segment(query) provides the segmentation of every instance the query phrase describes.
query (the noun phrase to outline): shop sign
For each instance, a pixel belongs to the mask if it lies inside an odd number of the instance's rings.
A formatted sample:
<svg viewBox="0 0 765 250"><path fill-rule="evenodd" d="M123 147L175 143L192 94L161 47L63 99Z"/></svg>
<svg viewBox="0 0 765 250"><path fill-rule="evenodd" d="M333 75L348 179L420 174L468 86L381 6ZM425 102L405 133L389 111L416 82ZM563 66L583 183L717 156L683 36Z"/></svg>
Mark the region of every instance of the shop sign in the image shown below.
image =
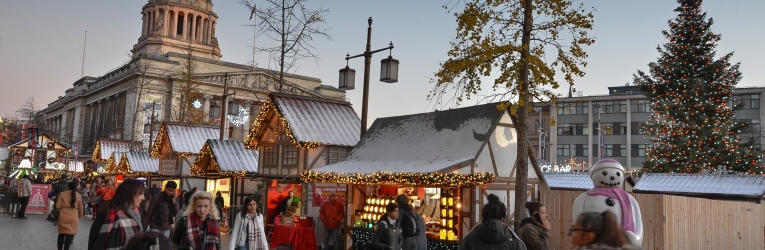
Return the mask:
<svg viewBox="0 0 765 250"><path fill-rule="evenodd" d="M27 208L27 211L40 212L47 212L49 200L47 195L51 189L51 184L32 184L32 191Z"/></svg>
<svg viewBox="0 0 765 250"><path fill-rule="evenodd" d="M336 196L336 201L341 202L341 203L345 201L347 190L345 186L339 186L327 187L315 186L313 192L313 206L322 206L320 205L329 200L329 195L334 192Z"/></svg>
<svg viewBox="0 0 765 250"><path fill-rule="evenodd" d="M172 176L178 175L177 166L177 160L175 159L162 159L160 163L159 174L159 175Z"/></svg>

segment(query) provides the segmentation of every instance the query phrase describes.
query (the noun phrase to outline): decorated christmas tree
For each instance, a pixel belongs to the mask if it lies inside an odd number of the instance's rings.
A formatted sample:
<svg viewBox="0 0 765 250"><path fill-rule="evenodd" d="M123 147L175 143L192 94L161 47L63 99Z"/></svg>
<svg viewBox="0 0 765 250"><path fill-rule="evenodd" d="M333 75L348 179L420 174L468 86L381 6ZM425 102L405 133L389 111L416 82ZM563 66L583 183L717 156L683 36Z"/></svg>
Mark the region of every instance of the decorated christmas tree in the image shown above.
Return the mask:
<svg viewBox="0 0 765 250"><path fill-rule="evenodd" d="M680 6L674 10L678 16L669 22L669 29L661 32L669 42L657 47L660 55L657 61L649 64L649 73L638 71L635 80L649 100L653 113L641 129L650 139L644 171L651 172L698 173L707 170L715 170L720 166L724 166L730 171L749 173L762 173L763 169L759 166L761 154L755 149L753 140L738 137L749 124L734 120L736 111L742 108L742 104L734 101L732 90L741 78L739 64L731 65L732 52L718 58L716 51L716 47L721 35L713 33L711 29L713 22L701 9L702 0L678 0Z"/></svg>

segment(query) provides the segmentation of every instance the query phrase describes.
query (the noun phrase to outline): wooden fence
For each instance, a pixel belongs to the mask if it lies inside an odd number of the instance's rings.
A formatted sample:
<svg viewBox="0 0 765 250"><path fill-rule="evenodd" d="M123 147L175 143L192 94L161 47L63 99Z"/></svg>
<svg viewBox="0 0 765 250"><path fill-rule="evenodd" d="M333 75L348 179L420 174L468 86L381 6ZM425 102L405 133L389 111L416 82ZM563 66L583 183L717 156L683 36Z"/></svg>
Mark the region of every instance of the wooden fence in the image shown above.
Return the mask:
<svg viewBox="0 0 765 250"><path fill-rule="evenodd" d="M644 229L643 248L647 250L676 249L765 249L765 206L751 202L713 200L707 199L655 194L632 194L640 205ZM574 200L583 192L579 191L541 190L540 195L540 201L546 208L549 215L551 227L550 236L550 249L569 249L569 240L567 232L573 221L571 208Z"/></svg>

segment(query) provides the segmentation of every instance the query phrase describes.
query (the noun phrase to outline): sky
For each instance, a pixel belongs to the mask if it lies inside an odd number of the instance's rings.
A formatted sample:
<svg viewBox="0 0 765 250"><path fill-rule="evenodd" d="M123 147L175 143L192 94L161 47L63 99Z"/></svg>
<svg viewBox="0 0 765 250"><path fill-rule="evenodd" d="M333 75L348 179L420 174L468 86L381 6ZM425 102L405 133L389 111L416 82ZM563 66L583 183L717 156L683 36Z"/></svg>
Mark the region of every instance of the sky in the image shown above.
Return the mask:
<svg viewBox="0 0 765 250"><path fill-rule="evenodd" d="M81 76L84 37L87 30L84 72L86 76L100 76L126 62L131 48L136 43L141 31L141 9L146 0L114 1L89 0L67 1L22 1L0 0L0 117L12 116L25 100L33 97L42 109L64 93ZM391 41L396 46L391 55L400 61L399 83L379 83L379 62L388 53L378 53L372 58L369 105L369 125L377 118L433 111L436 107L426 98L434 86L430 81L440 64L447 59L447 52L456 34L456 18L441 6L453 2L449 0L399 0L377 1L342 0L308 0L308 7L329 9L326 25L332 40L316 40L313 44L320 59L301 61L295 73L321 79L323 84L337 86L339 69L345 67L345 53L358 54L365 50L367 18L373 16L372 49L384 48ZM589 54L585 77L577 78L575 88L584 95L605 95L609 86L620 86L629 83L637 70L647 70L647 65L658 57L656 47L666 41L660 33L668 27L667 21L675 16L672 10L678 5L675 1L663 0L635 1L588 0L584 6L595 8L594 29L588 33L597 40L584 50ZM761 20L765 0L706 0L702 7L715 22L712 29L723 37L718 44L718 54L735 52L732 61L741 63L743 77L738 86L765 86L765 33ZM245 64L251 61L253 29L244 25L251 24L249 10L234 0L213 0L215 13L219 16L216 34L222 51L224 61ZM349 66L357 71L357 89L348 91L347 98L360 114L362 99L363 58L350 60ZM267 54L256 54L256 61L260 67L268 67ZM259 45L275 43L262 36L254 41ZM490 94L490 87L485 82L483 95ZM462 105L475 105L478 99L474 98ZM565 87L558 92L568 92Z"/></svg>

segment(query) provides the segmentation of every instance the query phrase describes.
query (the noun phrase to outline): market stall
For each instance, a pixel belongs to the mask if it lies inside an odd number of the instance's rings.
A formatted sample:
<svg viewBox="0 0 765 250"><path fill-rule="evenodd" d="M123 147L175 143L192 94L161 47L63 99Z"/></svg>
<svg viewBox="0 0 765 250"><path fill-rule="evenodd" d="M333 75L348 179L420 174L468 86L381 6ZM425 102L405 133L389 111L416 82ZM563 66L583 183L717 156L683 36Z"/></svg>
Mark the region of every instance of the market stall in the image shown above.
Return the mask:
<svg viewBox="0 0 765 250"><path fill-rule="evenodd" d="M435 250L458 249L460 240L480 221L480 211L488 194L496 194L508 207L508 211L514 211L513 205L517 136L513 120L508 111L498 109L496 103L471 107L396 117L378 118L344 161L303 172L300 179L305 182L332 183L347 184L350 195L347 201L347 215L346 226L353 227L347 241L353 241L353 249L362 249L371 236L377 221L384 212L384 207L395 195L404 193L409 195L415 208L427 220L428 249ZM529 168L530 190L544 186L544 182L540 182L541 174L537 168Z"/></svg>
<svg viewBox="0 0 765 250"><path fill-rule="evenodd" d="M38 178L47 179L55 179L68 170L68 164L71 148L66 144L60 142L44 133L37 133L35 128L31 128L27 134L28 139L8 146L9 151L13 153L12 164L12 174L17 170L26 171L30 174L40 175ZM18 168L23 161L28 161L32 169Z"/></svg>
<svg viewBox="0 0 765 250"><path fill-rule="evenodd" d="M123 176L117 172L117 167L124 152L142 152L143 150L142 143L139 141L121 140L102 138L97 140L92 155L91 160L96 169L90 169L95 170L96 176L101 176L105 178L113 178L116 184L118 180L122 180ZM88 177L89 181L92 181L93 174L89 174Z"/></svg>
<svg viewBox="0 0 765 250"><path fill-rule="evenodd" d="M135 178L144 181L149 188L149 184L156 176L158 171L159 161L158 159L150 157L149 153L145 152L124 152L117 165L116 170L118 174Z"/></svg>
<svg viewBox="0 0 765 250"><path fill-rule="evenodd" d="M257 186L257 183L250 183L248 176L258 173L258 152L256 151L245 149L243 142L235 141L212 139L208 139L200 150L189 171L192 174L206 177L206 190L211 193L215 194L219 191L224 199L224 209L223 214L228 215L226 208L236 206L235 211L239 211L240 207L246 196L253 195L250 193L242 193L237 189L239 185ZM233 224L233 215L229 219L228 224Z"/></svg>
<svg viewBox="0 0 765 250"><path fill-rule="evenodd" d="M218 139L220 136L220 128L212 126L179 123L164 121L161 126L150 152L151 157L159 159L159 175L168 178L180 179L179 186L179 190L191 190L194 186L203 191L211 191L206 189L206 179L202 176L191 174L190 169L198 153L208 139Z"/></svg>

